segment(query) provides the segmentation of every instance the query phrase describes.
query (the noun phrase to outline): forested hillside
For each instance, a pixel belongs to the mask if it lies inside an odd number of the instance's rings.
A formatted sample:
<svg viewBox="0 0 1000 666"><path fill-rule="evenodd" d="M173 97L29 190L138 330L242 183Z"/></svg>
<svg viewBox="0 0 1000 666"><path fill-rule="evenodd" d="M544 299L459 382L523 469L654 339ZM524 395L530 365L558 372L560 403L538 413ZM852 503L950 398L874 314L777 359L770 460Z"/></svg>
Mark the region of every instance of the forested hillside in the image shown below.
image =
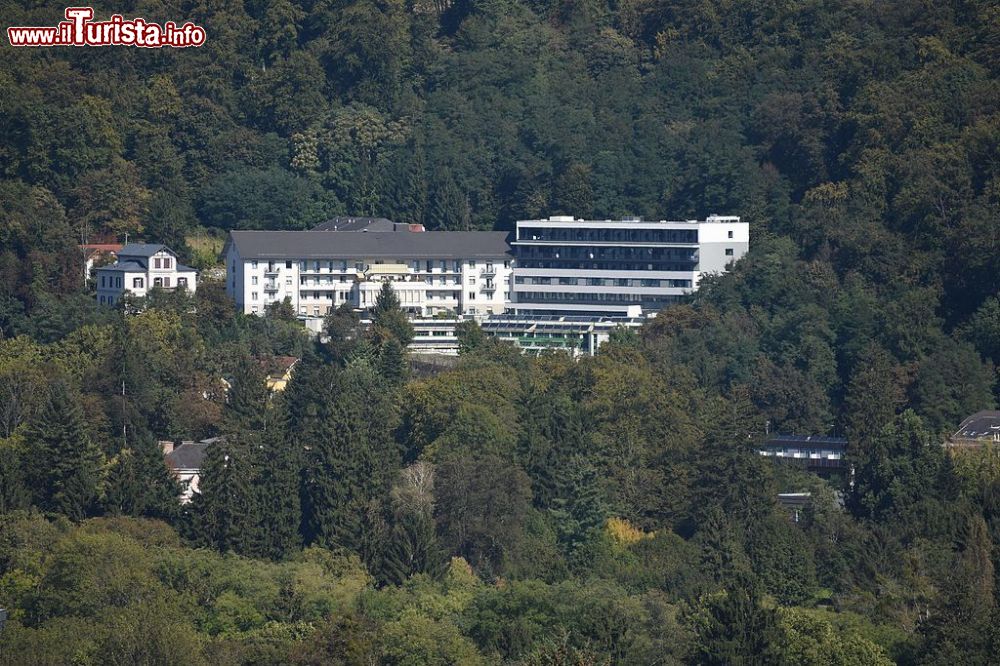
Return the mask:
<svg viewBox="0 0 1000 666"><path fill-rule="evenodd" d="M988 664L999 650L996 568L1000 563L1000 453L991 449L952 457L939 445L965 415L997 405L1000 338L1000 11L992 2L687 1L402 3L400 2L126 2L96 11L205 25L204 48L1 49L0 95L0 603L12 616L0 635L0 664L126 663L303 664ZM554 215L699 219L711 213L742 215L751 224L750 253L736 267L635 333L618 333L595 359L527 358L467 327L457 368L415 377L404 356L409 326L389 298L368 331L345 310L328 318L329 343L317 344L280 308L261 318L236 314L220 283L203 279L193 300L156 293L137 315L97 307L83 280L79 242L125 237L166 243L202 267L214 261L186 244L193 234L238 228L301 229L335 214L376 214L437 229L507 229L517 218ZM769 464L752 452L767 431L847 435L854 477L826 479ZM199 499L181 508L156 441L226 436L208 455ZM55 25L63 6L0 0L5 25ZM257 362L274 354L302 357L287 391L270 395ZM775 502L777 492L812 492L812 504L795 523Z"/></svg>

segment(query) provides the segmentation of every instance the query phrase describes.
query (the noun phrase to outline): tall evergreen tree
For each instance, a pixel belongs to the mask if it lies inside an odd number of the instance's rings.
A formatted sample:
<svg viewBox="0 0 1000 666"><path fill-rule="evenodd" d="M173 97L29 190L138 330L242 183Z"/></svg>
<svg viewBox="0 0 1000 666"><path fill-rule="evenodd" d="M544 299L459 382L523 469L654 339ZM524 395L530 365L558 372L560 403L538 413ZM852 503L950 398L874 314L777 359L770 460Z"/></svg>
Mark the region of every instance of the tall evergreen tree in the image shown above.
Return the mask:
<svg viewBox="0 0 1000 666"><path fill-rule="evenodd" d="M129 439L131 446L120 450L112 460L108 471L104 501L105 510L110 513L134 516L144 516L171 519L178 515L180 487L165 463L162 451L156 441L149 435L138 435L134 431Z"/></svg>
<svg viewBox="0 0 1000 666"><path fill-rule="evenodd" d="M696 623L696 641L688 662L702 666L766 666L780 662L782 636L776 610L762 606L760 592L756 584L745 578L734 582L725 593L711 597L705 603L703 613Z"/></svg>
<svg viewBox="0 0 1000 666"><path fill-rule="evenodd" d="M261 453L259 481L257 487L261 521L260 530L260 553L273 559L283 559L297 550L301 543L300 530L302 516L300 492L302 465L302 452L298 443L287 436L285 428L286 419L274 418L263 436L263 446Z"/></svg>
<svg viewBox="0 0 1000 666"><path fill-rule="evenodd" d="M246 356L238 363L230 386L225 414L227 431L240 431L261 432L266 428L269 403L269 392L266 385L266 375L261 365L252 358Z"/></svg>
<svg viewBox="0 0 1000 666"><path fill-rule="evenodd" d="M367 363L355 361L334 375L330 390L337 400L322 402L314 429L302 441L306 449L303 483L305 536L307 541L329 546L339 546L361 551L370 521L377 512L373 507L383 499L392 473L398 464L399 452L392 435L395 409L385 389Z"/></svg>
<svg viewBox="0 0 1000 666"><path fill-rule="evenodd" d="M872 445L875 437L892 422L898 409L903 402L903 392L896 377L895 368L890 354L875 343L869 343L861 352L848 383L844 407L845 421L844 425L851 453L855 458L863 457Z"/></svg>
<svg viewBox="0 0 1000 666"><path fill-rule="evenodd" d="M195 495L190 508L192 537L198 542L221 552L231 552L251 556L260 553L260 527L262 523L256 487L258 480L258 462L260 458L260 435L228 435L208 447L199 480L199 493Z"/></svg>
<svg viewBox="0 0 1000 666"><path fill-rule="evenodd" d="M941 590L939 599L920 628L924 641L920 664L939 666L958 663L985 666L996 661L996 648L1000 645L1000 633L996 628L996 610L994 568L992 554L993 544L985 521L980 513L976 512L967 517L961 533L959 549L955 556L955 565Z"/></svg>
<svg viewBox="0 0 1000 666"><path fill-rule="evenodd" d="M443 573L447 560L437 541L434 516L434 467L428 462L417 462L401 471L396 484L391 491L392 527L381 563L381 577L390 582L398 584L417 573L425 573L435 576Z"/></svg>
<svg viewBox="0 0 1000 666"><path fill-rule="evenodd" d="M29 427L25 436L27 444L27 469L36 504L46 510L61 513L75 520L83 519L95 510L100 493L101 475L103 456L99 448L91 439L85 427L83 413L78 399L65 379L59 378L50 385L46 402L37 418Z"/></svg>
<svg viewBox="0 0 1000 666"><path fill-rule="evenodd" d="M372 311L372 338L379 346L391 338L395 338L404 348L412 341L414 330L390 282L383 282Z"/></svg>
<svg viewBox="0 0 1000 666"><path fill-rule="evenodd" d="M397 339L392 338L385 341L381 346L378 359L378 369L381 376L393 384L400 385L406 382L410 370L406 355L406 350Z"/></svg>

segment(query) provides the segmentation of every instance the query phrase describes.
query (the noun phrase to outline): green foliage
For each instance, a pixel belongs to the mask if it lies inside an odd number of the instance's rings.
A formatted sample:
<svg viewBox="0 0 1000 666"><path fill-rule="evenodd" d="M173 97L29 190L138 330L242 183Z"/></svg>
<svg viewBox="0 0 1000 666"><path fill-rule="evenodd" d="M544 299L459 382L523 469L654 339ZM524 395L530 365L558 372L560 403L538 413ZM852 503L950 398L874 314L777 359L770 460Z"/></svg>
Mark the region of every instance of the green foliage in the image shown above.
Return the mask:
<svg viewBox="0 0 1000 666"><path fill-rule="evenodd" d="M3 663L679 663L886 663L988 663L996 652L992 559L1000 514L1000 477L992 450L949 456L938 444L968 413L997 405L1000 184L996 9L982 0L954 7L851 3L281 2L193 4L188 17L209 30L205 47L138 60L119 50L65 49L42 58L14 49L0 66L4 99L0 143L0 604L12 610L0 654ZM527 358L468 323L459 328L462 358L456 369L411 381L405 349L414 332L387 282L367 333L349 308L329 315L326 346L310 341L286 301L259 318L234 313L222 283L203 273L193 300L158 292L129 314L97 306L85 286L78 243L135 239L167 243L182 253L196 227L302 229L334 213L382 215L434 229L509 229L513 220L551 215L700 218L711 212L740 214L751 223L752 251L725 276L703 276L697 293L635 331L617 331L596 359ZM767 431L847 435L854 480L776 473L753 449ZM202 493L181 517L156 441L219 436L203 471ZM279 354L302 358L283 400L268 395L253 359ZM812 504L793 525L772 505L778 489L812 492ZM59 17L30 3L7 3L9 25L47 25ZM183 530L190 550L165 526L129 516L160 516ZM434 484L402 480L416 469L433 469ZM192 240L204 268L216 261ZM236 371L228 402L221 379ZM152 6L150 20L177 20Z"/></svg>
<svg viewBox="0 0 1000 666"><path fill-rule="evenodd" d="M84 422L84 416L77 400L66 380L58 378L49 387L46 401L25 434L26 448L25 472L37 505L47 510L60 513L79 521L95 510L100 492L102 457L100 449L91 439Z"/></svg>

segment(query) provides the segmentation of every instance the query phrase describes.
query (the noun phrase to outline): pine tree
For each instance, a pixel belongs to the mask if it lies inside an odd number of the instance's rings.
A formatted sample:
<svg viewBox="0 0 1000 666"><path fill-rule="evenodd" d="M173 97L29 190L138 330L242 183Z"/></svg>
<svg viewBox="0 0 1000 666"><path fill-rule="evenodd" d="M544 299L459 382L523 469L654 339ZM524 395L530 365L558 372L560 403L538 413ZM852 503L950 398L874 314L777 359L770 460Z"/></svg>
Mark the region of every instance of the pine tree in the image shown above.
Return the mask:
<svg viewBox="0 0 1000 666"><path fill-rule="evenodd" d="M781 642L782 638L776 610L762 607L758 586L750 580L741 577L723 594L708 599L696 628L697 639L688 663L709 666L769 665L780 662Z"/></svg>
<svg viewBox="0 0 1000 666"><path fill-rule="evenodd" d="M412 341L414 330L406 314L402 309L399 299L390 282L386 280L382 286L372 310L372 327L371 336L379 346L390 338L395 338L404 348Z"/></svg>
<svg viewBox="0 0 1000 666"><path fill-rule="evenodd" d="M26 432L27 452L27 470L37 505L46 510L61 513L75 520L83 519L94 511L99 497L103 456L98 446L92 442L85 427L83 415L79 402L64 379L57 379L50 385L47 399L38 417Z"/></svg>
<svg viewBox="0 0 1000 666"><path fill-rule="evenodd" d="M25 480L23 446L19 436L6 439L0 439L0 514L27 507L30 503L30 493Z"/></svg>
<svg viewBox="0 0 1000 666"><path fill-rule="evenodd" d="M355 361L335 376L330 392L338 399L323 403L318 419L309 437L301 440L307 451L304 470L304 520L306 540L330 547L339 546L362 552L366 533L377 512L373 505L384 496L392 472L398 464L399 452L392 435L395 409L389 395L367 363Z"/></svg>
<svg viewBox="0 0 1000 666"><path fill-rule="evenodd" d="M382 575L389 583L400 584L414 574L425 573L435 577L444 571L447 561L438 545L434 518L428 511L408 511L399 514L395 517L382 565Z"/></svg>
<svg viewBox="0 0 1000 666"><path fill-rule="evenodd" d="M974 665L995 663L996 645L999 637L993 626L996 611L994 569L992 557L992 542L987 524L980 513L976 512L967 517L962 532L960 548L955 557L955 564L948 579L942 587L939 599L930 612L929 619L920 626L924 639L924 653L918 663L940 665L959 663Z"/></svg>
<svg viewBox="0 0 1000 666"><path fill-rule="evenodd" d="M260 531L261 536L260 553L275 560L284 558L297 550L301 543L300 530L302 516L300 494L300 483L302 468L301 450L296 442L290 441L284 428L278 425L283 422L276 419L273 425L269 427L264 437L259 481L257 486L261 520Z"/></svg>
<svg viewBox="0 0 1000 666"><path fill-rule="evenodd" d="M393 515L393 523L380 568L380 576L387 581L398 585L414 574L425 573L435 577L443 573L448 560L438 544L434 516L434 466L426 462L417 462L401 471L396 484L390 493Z"/></svg>
<svg viewBox="0 0 1000 666"><path fill-rule="evenodd" d="M259 531L261 520L256 487L258 476L258 461L260 457L260 437L244 434L240 436L229 435L208 447L199 480L199 493L195 497L190 508L192 537L202 544L224 553L231 552L251 556L259 554L261 541Z"/></svg>
<svg viewBox="0 0 1000 666"><path fill-rule="evenodd" d="M150 435L139 435L133 432L129 438L131 446L120 450L112 459L108 469L104 506L108 513L125 515L155 517L169 520L178 516L180 487L165 463L162 451L156 441Z"/></svg>
<svg viewBox="0 0 1000 666"><path fill-rule="evenodd" d="M363 329L360 323L360 318L350 305L345 302L326 317L324 324L324 329L328 337L326 348L333 361L341 365L346 364L362 341L363 337Z"/></svg>
<svg viewBox="0 0 1000 666"><path fill-rule="evenodd" d="M397 385L402 385L407 381L410 369L406 354L406 350L397 339L391 338L381 345L378 361L379 374L391 383Z"/></svg>
<svg viewBox="0 0 1000 666"><path fill-rule="evenodd" d="M266 385L266 376L260 364L251 358L247 357L242 359L235 370L229 391L225 416L227 431L240 431L261 432L266 428L269 403L269 392Z"/></svg>
<svg viewBox="0 0 1000 666"><path fill-rule="evenodd" d="M559 490L557 496L553 498L550 514L555 518L557 535L569 555L573 554L598 530L602 527L609 513L594 465L584 455L577 453L570 458L568 462L559 469L556 477Z"/></svg>
<svg viewBox="0 0 1000 666"><path fill-rule="evenodd" d="M886 426L892 423L898 408L903 402L903 394L895 375L891 356L875 343L870 343L860 353L847 387L844 410L846 416L845 429L849 443L851 456L858 462L862 462L869 455L874 440Z"/></svg>

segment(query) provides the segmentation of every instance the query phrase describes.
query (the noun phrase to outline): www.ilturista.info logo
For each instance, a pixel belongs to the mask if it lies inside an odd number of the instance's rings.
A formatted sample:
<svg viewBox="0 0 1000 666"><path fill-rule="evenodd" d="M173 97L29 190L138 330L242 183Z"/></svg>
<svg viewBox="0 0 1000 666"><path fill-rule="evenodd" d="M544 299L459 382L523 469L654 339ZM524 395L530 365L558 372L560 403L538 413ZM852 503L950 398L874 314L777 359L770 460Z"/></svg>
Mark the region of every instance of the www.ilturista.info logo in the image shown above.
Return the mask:
<svg viewBox="0 0 1000 666"><path fill-rule="evenodd" d="M188 21L179 27L172 21L162 25L137 18L127 20L116 14L107 21L92 21L94 10L90 7L71 7L65 9L65 20L54 27L7 27L8 42L13 46L24 47L61 46L110 46L121 45L148 48L201 46L206 41L205 29Z"/></svg>

